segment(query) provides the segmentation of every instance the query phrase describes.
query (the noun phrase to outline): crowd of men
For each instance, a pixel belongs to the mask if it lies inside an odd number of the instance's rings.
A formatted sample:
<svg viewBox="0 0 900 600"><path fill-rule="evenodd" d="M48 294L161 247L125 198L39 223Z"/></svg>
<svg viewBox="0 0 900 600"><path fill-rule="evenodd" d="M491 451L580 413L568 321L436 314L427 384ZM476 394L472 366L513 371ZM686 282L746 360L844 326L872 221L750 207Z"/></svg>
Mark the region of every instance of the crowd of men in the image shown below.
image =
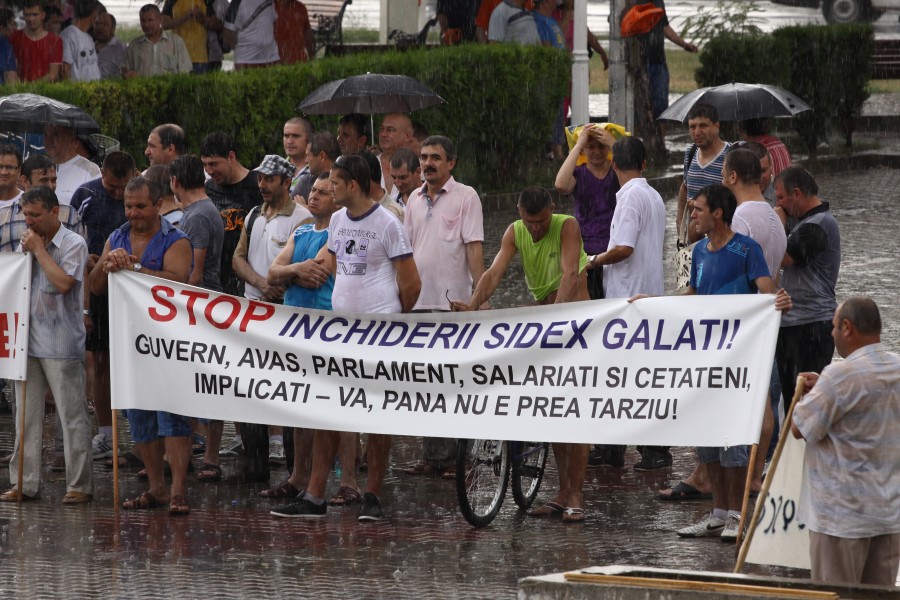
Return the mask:
<svg viewBox="0 0 900 600"><path fill-rule="evenodd" d="M344 115L336 132L314 130L307 118L293 117L283 125L284 156L269 154L252 170L242 164L232 136L212 131L199 142L199 157L188 153L186 133L176 124L160 124L148 133L143 174L127 152L108 152L99 169L84 157L77 135L66 127L47 127L47 155L22 156L14 146L0 145L0 252L28 251L33 258L27 397L16 392L16 410L24 410L9 463L11 487L0 501L27 501L39 497L41 481L41 431L46 395L57 407L57 437L52 468L66 472L65 505L92 501L92 462L112 458L108 276L123 269L266 302L342 312L395 313L485 310L516 254L521 258L526 282L537 305L663 294L664 200L644 179L645 148L635 136L617 140L601 126L586 126L556 175L556 190L573 196L574 216L557 214L552 194L542 187L528 187L518 197L519 218L506 229L491 265L485 270L483 214L477 191L453 178L458 154L451 138L419 132L407 114L384 115L376 145L362 115ZM809 441L811 483L805 521L817 535L813 565L846 563L845 574L871 551L878 576L898 566L900 534L892 520L900 500L876 495L886 479L897 477L890 458L893 424L871 406L900 412L897 358L877 346L881 320L871 299L851 299L839 305L834 292L840 265L840 229L809 172L786 161L773 176L774 155L787 150L756 121L741 124L747 140L730 144L721 139L715 108L700 104L687 119L694 144L687 150L678 224L685 240L695 239L684 294L773 294L773 308L783 312L757 463L750 464L747 447L697 448L698 464L691 476L658 494L666 501L711 497L713 507L701 520L678 531L678 536L736 539L747 472L758 489L767 450L798 374L806 373L811 391L799 406L793 432ZM270 511L277 517L323 517L331 506L360 504L359 521L383 519L380 492L390 464L391 436L370 434L360 457L360 434L249 423L235 424L236 437L223 441L223 422L154 411L127 410L133 448L119 456L121 464L139 466L147 489L121 506L128 511L166 506L173 516L191 512L189 466L198 455L197 480L222 481L221 457L242 454L240 481L269 483L259 495L282 502ZM558 493L528 514L575 524L585 520L583 489L587 465L624 468L624 448L555 443L553 449L560 476ZM429 438L407 474L454 476L457 439ZM635 470L657 470L672 465L669 448L646 446ZM325 491L336 459L343 466L337 491L329 498ZM270 483L270 465L287 463L288 479ZM872 460L872 476L849 472L862 460ZM810 396L831 404L827 415L811 406ZM832 497L836 478L852 497ZM369 470L363 488L356 479L360 462ZM879 536L870 546L840 541ZM849 360L829 368L834 349ZM368 241L361 253L350 232ZM871 503L891 508L874 514ZM853 382L868 376L866 390ZM823 579L831 570L813 567Z"/></svg>

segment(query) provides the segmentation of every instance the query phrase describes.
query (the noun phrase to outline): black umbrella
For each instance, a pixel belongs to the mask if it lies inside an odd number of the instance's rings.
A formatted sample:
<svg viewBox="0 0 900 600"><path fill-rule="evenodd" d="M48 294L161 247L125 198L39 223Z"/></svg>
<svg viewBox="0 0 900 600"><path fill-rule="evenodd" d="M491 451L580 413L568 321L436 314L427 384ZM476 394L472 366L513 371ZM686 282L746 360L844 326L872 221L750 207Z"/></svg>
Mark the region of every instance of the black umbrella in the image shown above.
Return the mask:
<svg viewBox="0 0 900 600"><path fill-rule="evenodd" d="M790 92L778 87L762 84L731 83L719 86L698 89L682 96L660 115L659 119L686 122L688 113L695 104L700 103L710 104L716 108L720 121L741 121L749 119L768 117L790 117L812 108Z"/></svg>
<svg viewBox="0 0 900 600"><path fill-rule="evenodd" d="M312 92L297 106L297 110L310 114L340 114L359 113L364 114L405 113L420 110L439 104L445 103L444 99L416 79L402 75L365 74L334 81L324 84Z"/></svg>
<svg viewBox="0 0 900 600"><path fill-rule="evenodd" d="M0 131L27 133L42 133L45 125L56 125L70 127L80 134L99 132L100 128L95 120L79 107L39 95L27 93L21 93L0 97Z"/></svg>

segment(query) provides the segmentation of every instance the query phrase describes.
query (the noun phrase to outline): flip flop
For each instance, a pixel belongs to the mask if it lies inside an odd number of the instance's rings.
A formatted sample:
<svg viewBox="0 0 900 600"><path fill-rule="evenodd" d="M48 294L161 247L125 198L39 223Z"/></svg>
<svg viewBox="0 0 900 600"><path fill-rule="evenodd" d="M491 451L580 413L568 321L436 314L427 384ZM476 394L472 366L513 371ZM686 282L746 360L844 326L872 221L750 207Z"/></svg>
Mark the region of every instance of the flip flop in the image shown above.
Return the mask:
<svg viewBox="0 0 900 600"><path fill-rule="evenodd" d="M565 509L562 515L562 521L565 523L580 523L584 522L585 518L585 513L583 508L577 508L569 507Z"/></svg>
<svg viewBox="0 0 900 600"><path fill-rule="evenodd" d="M528 516L537 517L552 516L562 514L566 511L566 508L557 503L550 501L540 507L527 512Z"/></svg>
<svg viewBox="0 0 900 600"><path fill-rule="evenodd" d="M155 496L148 492L144 492L139 496L132 499L125 500L122 504L122 508L125 510L142 510L153 509L162 505Z"/></svg>
<svg viewBox="0 0 900 600"><path fill-rule="evenodd" d="M220 465L208 463L204 463L199 469L197 473L197 480L203 482L216 482L222 480L222 470Z"/></svg>
<svg viewBox="0 0 900 600"><path fill-rule="evenodd" d="M658 500L663 501L681 501L708 500L712 498L712 494L701 492L696 488L682 481L680 481L671 488L671 493L667 494L662 493L666 490L660 490L657 495Z"/></svg>
<svg viewBox="0 0 900 600"><path fill-rule="evenodd" d="M361 502L361 495L359 491L348 486L341 486L335 495L329 499L328 504L334 506L345 506Z"/></svg>
<svg viewBox="0 0 900 600"><path fill-rule="evenodd" d="M169 505L169 515L186 515L190 513L190 507L184 495L173 496Z"/></svg>
<svg viewBox="0 0 900 600"><path fill-rule="evenodd" d="M403 469L404 474L412 476L434 476L438 471L433 466L422 462L420 462Z"/></svg>
<svg viewBox="0 0 900 600"><path fill-rule="evenodd" d="M259 496L264 498L275 499L296 498L301 492L292 484L286 480L277 486L272 488L267 488L260 491Z"/></svg>

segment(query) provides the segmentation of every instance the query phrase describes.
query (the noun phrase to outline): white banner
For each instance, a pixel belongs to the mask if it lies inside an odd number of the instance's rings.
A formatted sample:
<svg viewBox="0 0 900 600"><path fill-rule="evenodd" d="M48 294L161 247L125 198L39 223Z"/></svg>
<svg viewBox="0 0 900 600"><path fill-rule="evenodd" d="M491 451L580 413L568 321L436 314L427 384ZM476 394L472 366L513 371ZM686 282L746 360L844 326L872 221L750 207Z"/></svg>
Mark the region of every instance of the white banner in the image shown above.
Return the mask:
<svg viewBox="0 0 900 600"><path fill-rule="evenodd" d="M31 254L0 252L0 379L24 380L26 376L29 329L30 286L32 262Z"/></svg>
<svg viewBox="0 0 900 600"><path fill-rule="evenodd" d="M746 557L746 562L806 569L810 569L809 544L808 530L798 517L799 499L802 486L804 458L806 445L804 440L794 438L790 432L786 432L787 437L780 458L774 471L770 470L766 477L772 480L767 496L758 498L757 502L763 504L754 534Z"/></svg>
<svg viewBox="0 0 900 600"><path fill-rule="evenodd" d="M114 408L158 409L191 416L289 426L389 434L627 444L692 445L729 445L757 443L780 319L771 295L651 298L629 304L623 299L482 312L404 315L352 314L300 309L250 301L132 273L121 272L110 278L112 389Z"/></svg>

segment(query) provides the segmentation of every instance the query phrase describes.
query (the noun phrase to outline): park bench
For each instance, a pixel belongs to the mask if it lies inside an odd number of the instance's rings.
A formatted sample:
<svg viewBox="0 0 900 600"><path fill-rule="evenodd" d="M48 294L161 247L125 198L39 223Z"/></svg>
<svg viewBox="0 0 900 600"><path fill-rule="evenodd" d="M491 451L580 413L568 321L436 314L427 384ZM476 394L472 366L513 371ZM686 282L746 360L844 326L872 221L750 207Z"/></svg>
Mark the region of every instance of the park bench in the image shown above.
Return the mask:
<svg viewBox="0 0 900 600"><path fill-rule="evenodd" d="M315 37L315 53L317 54L321 48L339 48L343 47L342 23L347 5L352 4L352 0L304 0L304 4L307 10Z"/></svg>
<svg viewBox="0 0 900 600"><path fill-rule="evenodd" d="M873 59L872 64L873 68L872 79L900 79L900 39L875 39L874 44Z"/></svg>

